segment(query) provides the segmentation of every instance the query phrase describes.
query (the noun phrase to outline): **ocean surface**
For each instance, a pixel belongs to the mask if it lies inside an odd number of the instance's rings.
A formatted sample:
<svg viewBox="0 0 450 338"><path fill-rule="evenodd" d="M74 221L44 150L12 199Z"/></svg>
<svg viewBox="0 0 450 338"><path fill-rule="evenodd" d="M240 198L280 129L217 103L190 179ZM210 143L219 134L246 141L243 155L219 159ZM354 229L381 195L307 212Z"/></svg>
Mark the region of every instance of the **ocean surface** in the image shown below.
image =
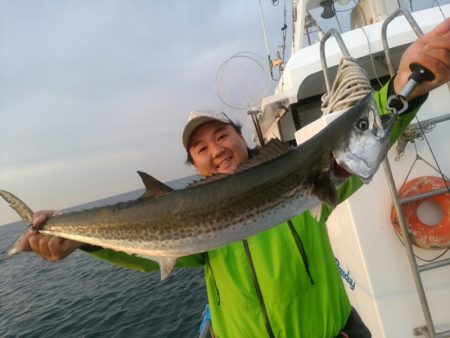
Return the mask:
<svg viewBox="0 0 450 338"><path fill-rule="evenodd" d="M146 273L123 269L110 265L92 257L86 253L77 251L62 261L55 263L45 261L30 253L20 254L5 260L3 255L0 256L0 337L129 337L197 337L204 307L207 301L202 268L192 269L177 269L164 281L160 281L159 272ZM24 223L17 222L0 227L0 253L23 231ZM142 192L138 191L95 202L74 209L112 203L133 198Z"/></svg>

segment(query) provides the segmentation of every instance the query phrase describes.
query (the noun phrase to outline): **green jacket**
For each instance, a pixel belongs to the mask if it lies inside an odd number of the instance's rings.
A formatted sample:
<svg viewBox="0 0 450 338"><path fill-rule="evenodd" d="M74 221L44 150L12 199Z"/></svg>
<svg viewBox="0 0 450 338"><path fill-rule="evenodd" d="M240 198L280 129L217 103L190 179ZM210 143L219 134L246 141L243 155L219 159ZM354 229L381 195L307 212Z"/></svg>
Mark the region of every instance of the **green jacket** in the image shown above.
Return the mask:
<svg viewBox="0 0 450 338"><path fill-rule="evenodd" d="M351 311L351 307L335 263L335 259L328 238L325 223L332 210L328 205L322 204L321 221L316 221L309 211L303 213L284 223L244 240L201 254L180 258L176 266L204 266L206 283L213 328L217 337L248 338L263 337L328 338L337 336L344 326ZM157 263L138 257L105 249L90 253L111 263L142 271L153 271L158 269ZM339 201L343 201L362 185L361 181L355 177L351 177L338 189ZM391 145L415 115L416 110L400 116L392 135ZM380 111L384 115L388 89L387 85L374 95Z"/></svg>

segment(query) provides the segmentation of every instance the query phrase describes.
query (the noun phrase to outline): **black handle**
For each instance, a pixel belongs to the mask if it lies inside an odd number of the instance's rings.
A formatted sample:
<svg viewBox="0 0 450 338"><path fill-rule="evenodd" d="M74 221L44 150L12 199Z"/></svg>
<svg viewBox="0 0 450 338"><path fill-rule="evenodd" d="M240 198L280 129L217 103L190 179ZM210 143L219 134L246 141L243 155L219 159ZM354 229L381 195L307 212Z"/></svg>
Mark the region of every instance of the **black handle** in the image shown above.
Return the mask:
<svg viewBox="0 0 450 338"><path fill-rule="evenodd" d="M412 72L412 73L409 78L414 80L418 83L420 83L424 81L431 81L435 79L435 75L429 70L421 65L416 63L411 63L409 67Z"/></svg>
<svg viewBox="0 0 450 338"><path fill-rule="evenodd" d="M430 81L434 80L435 76L431 71L419 64L415 63L411 63L409 67L412 73L409 77L408 81L401 90L398 95L391 95L388 99L387 104L387 108L391 110L396 114L401 114L407 110L408 106L407 97L410 95L417 85L424 81Z"/></svg>

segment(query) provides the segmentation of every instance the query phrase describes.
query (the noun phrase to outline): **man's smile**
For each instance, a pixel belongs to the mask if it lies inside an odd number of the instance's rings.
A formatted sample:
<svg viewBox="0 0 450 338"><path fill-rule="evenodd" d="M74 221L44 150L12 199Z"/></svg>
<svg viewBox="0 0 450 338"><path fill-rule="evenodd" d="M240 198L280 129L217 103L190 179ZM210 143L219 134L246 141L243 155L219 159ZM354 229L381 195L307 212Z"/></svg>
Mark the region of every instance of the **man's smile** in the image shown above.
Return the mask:
<svg viewBox="0 0 450 338"><path fill-rule="evenodd" d="M232 154L226 156L222 159L220 161L216 166L217 171L224 170L231 168L229 167L234 165L233 156Z"/></svg>

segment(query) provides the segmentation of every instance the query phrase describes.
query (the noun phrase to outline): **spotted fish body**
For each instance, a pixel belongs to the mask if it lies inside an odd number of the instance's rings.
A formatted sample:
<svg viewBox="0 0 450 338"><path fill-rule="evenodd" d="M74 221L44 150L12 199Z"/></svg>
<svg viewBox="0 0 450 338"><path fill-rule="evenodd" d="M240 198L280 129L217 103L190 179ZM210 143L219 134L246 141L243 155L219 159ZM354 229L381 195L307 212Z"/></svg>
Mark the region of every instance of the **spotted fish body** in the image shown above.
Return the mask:
<svg viewBox="0 0 450 338"><path fill-rule="evenodd" d="M377 114L372 97L368 96L357 105L346 112L309 140L294 149L274 140L258 155L247 162L234 174L207 178L184 189L173 190L149 175L139 172L146 187L146 193L136 200L75 212L70 212L52 217L39 229L40 233L62 237L106 248L149 257L160 263L162 279L166 277L174 266L176 258L206 251L243 239L283 222L322 202L336 203L336 190L331 171L334 149L339 149L339 157L348 152L348 137L357 137L363 142L378 136L368 129L357 132L362 120L368 120L370 115ZM20 199L5 191L0 191L0 195L14 207L25 221L31 219L31 211ZM387 141L387 133L373 142L375 150L384 154L373 154L381 159L385 153ZM8 254L13 254L17 251L14 244ZM373 176L379 164L371 170ZM366 180L368 174L366 170L363 174Z"/></svg>

